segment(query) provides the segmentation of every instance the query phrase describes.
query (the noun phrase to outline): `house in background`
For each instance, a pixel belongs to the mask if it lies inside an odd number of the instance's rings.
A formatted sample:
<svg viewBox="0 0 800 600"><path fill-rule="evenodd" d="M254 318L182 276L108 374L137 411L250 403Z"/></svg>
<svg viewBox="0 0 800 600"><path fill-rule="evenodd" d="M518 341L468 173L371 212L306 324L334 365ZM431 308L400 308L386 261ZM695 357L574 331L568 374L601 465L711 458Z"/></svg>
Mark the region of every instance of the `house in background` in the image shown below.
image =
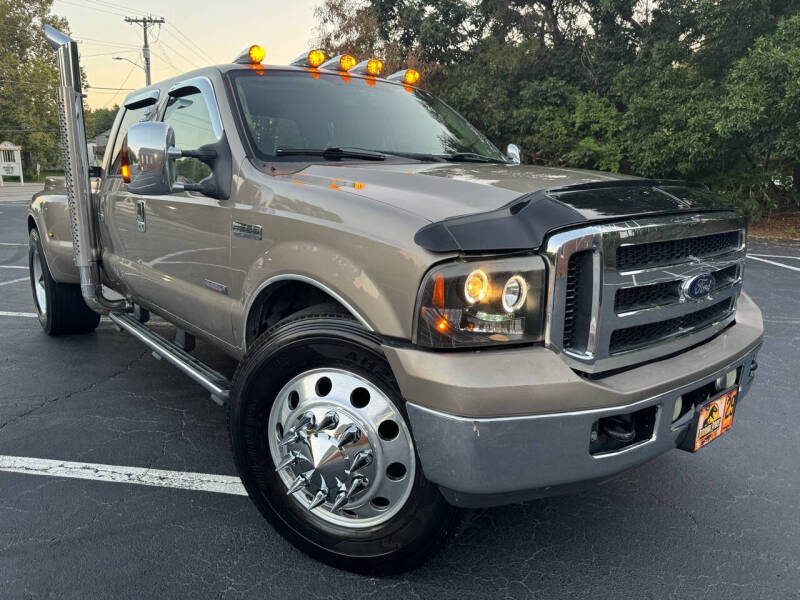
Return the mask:
<svg viewBox="0 0 800 600"><path fill-rule="evenodd" d="M90 139L87 144L88 153L91 166L97 166L101 165L102 161L109 139L111 132L111 128L95 135L94 138Z"/></svg>
<svg viewBox="0 0 800 600"><path fill-rule="evenodd" d="M0 145L0 185L4 185L3 177L19 177L21 186L24 183L21 158L21 147L14 144L8 141L3 141Z"/></svg>

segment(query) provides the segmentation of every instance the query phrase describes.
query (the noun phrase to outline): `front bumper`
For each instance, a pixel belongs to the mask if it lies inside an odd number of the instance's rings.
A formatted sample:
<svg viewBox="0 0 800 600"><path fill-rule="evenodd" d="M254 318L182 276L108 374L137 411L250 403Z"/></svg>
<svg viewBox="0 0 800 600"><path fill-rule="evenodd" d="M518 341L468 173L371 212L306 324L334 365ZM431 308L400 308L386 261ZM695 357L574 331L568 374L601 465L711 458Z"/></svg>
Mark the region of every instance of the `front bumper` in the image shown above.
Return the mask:
<svg viewBox="0 0 800 600"><path fill-rule="evenodd" d="M763 337L763 325L759 308L745 295L740 296L736 322L710 341L677 355L596 380L588 380L577 375L553 352L543 347L473 353L432 353L409 348L383 347L404 397L422 467L427 478L440 486L451 503L463 506L482 506L512 502L555 493L584 483L602 481L675 448L690 425L692 412L672 423L674 400L709 383L733 369L739 369L740 399L746 395L755 375L752 367ZM592 426L600 418L632 412L653 406L657 407L654 430L650 438L610 454L593 455L588 451Z"/></svg>

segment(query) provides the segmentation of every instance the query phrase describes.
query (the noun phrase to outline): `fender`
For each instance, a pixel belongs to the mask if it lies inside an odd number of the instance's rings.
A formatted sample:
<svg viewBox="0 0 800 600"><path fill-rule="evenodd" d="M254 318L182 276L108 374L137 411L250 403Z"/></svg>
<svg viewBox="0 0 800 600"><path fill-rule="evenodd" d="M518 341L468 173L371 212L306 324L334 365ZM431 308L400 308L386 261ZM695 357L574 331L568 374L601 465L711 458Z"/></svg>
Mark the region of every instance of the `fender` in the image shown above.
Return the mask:
<svg viewBox="0 0 800 600"><path fill-rule="evenodd" d="M234 334L244 348L246 341L245 329L251 309L257 297L265 290L274 285L287 281L298 281L317 287L339 302L347 311L369 331L377 331L384 335L409 338L411 327L410 322L416 289L410 290L408 300L400 306L394 293L395 303L382 290L391 283L391 274L367 271L368 267L329 247L316 243L295 242L278 244L254 261L245 278L242 289L242 312L239 320L234 316ZM421 277L421 273L408 274L416 282ZM276 271L272 265L280 265L280 269Z"/></svg>
<svg viewBox="0 0 800 600"><path fill-rule="evenodd" d="M63 178L49 177L45 181L45 188L33 196L27 213L33 220L39 232L47 265L54 280L63 283L80 284L79 272L73 261L73 246L67 197Z"/></svg>

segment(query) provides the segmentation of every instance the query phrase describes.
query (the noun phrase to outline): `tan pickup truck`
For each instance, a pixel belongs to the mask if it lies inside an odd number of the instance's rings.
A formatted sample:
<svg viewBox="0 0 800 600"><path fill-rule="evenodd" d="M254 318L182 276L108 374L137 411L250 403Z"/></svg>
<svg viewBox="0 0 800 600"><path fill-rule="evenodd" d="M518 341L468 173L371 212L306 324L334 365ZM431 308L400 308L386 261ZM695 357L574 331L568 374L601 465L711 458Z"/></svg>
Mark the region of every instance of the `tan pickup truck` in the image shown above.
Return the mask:
<svg viewBox="0 0 800 600"><path fill-rule="evenodd" d="M262 48L250 46L233 63L203 68L129 94L116 118L102 167L91 176L87 161L76 43L48 27L62 75L59 93L67 176L32 199L28 219L32 289L42 327L51 335L94 331L102 313L209 390L216 401L228 405L233 454L248 494L267 519L288 539L310 554L345 569L380 572L410 569L442 544L462 508L510 503L599 483L676 447L694 452L731 428L737 403L752 384L763 330L760 311L742 291L746 236L745 221L697 185L566 169L523 166L513 144L504 154L445 103L416 86L419 75L410 69L382 78L380 61L305 52L289 66L264 66ZM196 335L241 361L232 382L192 356ZM166 339L145 325L151 312L175 325L175 339Z"/></svg>

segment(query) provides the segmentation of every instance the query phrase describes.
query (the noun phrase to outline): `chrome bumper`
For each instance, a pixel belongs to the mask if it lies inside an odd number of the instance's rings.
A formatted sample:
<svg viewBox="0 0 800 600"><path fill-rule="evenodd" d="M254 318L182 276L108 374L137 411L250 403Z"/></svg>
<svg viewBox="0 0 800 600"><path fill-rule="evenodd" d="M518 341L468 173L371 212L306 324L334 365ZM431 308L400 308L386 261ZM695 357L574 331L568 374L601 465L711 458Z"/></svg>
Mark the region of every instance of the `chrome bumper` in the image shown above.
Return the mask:
<svg viewBox="0 0 800 600"><path fill-rule="evenodd" d="M744 296L745 310L738 322L704 345L667 359L614 375L599 381L583 381L583 389L573 381L565 382L560 410L539 411L543 407L542 395L556 391L559 386L551 378L545 387L530 386L497 387L496 394L484 387L482 409L489 405L502 415L506 393L512 391L523 396L534 414L488 416L484 414L458 415L448 410L452 404L453 398L439 399L443 408L422 404L438 401L433 395L424 396L419 374L401 372L404 367L417 362L400 360L397 353L387 353L406 400L408 413L423 470L427 478L438 485L451 503L463 506L484 506L509 503L534 497L555 494L586 483L602 481L676 447L692 422L693 410L672 423L674 403L678 397L704 386L733 369L739 369L740 399L747 394L754 378L753 364L761 343L763 328L758 308ZM600 418L633 412L652 406L657 407L654 431L650 438L618 451L599 455L589 454L591 427ZM530 361L530 353L519 354L523 362L515 364L513 351L508 351L506 365L509 371L519 369L539 371ZM428 391L434 395L445 382L433 381ZM687 364L693 364L692 379L686 382ZM471 381L482 376L473 372L461 378ZM461 387L462 398L471 399L470 390ZM436 372L436 365L428 364L425 372ZM598 397L604 398L602 407L592 403ZM632 389L640 398L630 402ZM640 396L648 390L655 392L647 397ZM551 398L543 402L551 407Z"/></svg>

